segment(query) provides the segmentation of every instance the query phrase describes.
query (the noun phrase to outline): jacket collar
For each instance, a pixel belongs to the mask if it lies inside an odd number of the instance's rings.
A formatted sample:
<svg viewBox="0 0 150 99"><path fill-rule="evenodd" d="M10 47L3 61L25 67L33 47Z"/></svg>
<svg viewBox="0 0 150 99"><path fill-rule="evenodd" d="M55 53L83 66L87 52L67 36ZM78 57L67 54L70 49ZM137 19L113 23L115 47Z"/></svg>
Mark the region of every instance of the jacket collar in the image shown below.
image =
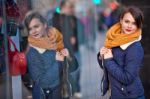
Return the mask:
<svg viewBox="0 0 150 99"><path fill-rule="evenodd" d="M139 41L143 38L142 37L141 35L138 39L128 43L121 45L120 44L120 48L123 50L126 50L128 46L129 46L135 42Z"/></svg>
<svg viewBox="0 0 150 99"><path fill-rule="evenodd" d="M34 48L41 54L42 54L47 50L45 49L34 46L30 44L30 46Z"/></svg>

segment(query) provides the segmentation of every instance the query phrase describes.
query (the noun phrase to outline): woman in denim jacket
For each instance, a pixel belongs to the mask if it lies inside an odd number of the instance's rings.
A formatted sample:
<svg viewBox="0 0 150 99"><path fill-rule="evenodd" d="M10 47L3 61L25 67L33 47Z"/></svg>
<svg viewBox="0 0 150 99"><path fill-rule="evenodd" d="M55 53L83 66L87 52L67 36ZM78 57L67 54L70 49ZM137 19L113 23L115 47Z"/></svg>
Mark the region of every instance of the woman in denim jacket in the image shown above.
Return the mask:
<svg viewBox="0 0 150 99"><path fill-rule="evenodd" d="M69 57L69 54L67 49L64 49L63 40L63 38L60 32L56 29L52 27L48 28L47 22L43 16L36 12L29 12L25 18L24 22L27 29L29 33L28 40L29 46L27 50L27 57L28 67L29 73L34 83L33 88L33 99L62 99L61 91L61 87L60 74L62 71L62 62L64 61L64 57Z"/></svg>
<svg viewBox="0 0 150 99"><path fill-rule="evenodd" d="M103 87L104 95L110 87L111 91L111 99L144 99L144 91L139 75L139 71L142 65L143 61L144 54L143 49L140 42L141 38L142 32L143 15L140 9L134 6L130 6L126 8L125 8L120 17L120 21L112 26L108 31L106 35L106 37L104 47L101 48L99 53L98 56L98 60L99 64L104 66L103 68L105 75L104 80ZM104 58L103 63L105 64L102 64L102 58Z"/></svg>

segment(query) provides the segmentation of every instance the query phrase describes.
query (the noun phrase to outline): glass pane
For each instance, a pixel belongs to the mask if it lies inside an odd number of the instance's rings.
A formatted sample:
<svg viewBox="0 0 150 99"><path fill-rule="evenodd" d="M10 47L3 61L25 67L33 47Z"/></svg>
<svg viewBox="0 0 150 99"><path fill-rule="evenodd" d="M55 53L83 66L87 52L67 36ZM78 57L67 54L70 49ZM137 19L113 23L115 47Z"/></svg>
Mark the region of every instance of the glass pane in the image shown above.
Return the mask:
<svg viewBox="0 0 150 99"><path fill-rule="evenodd" d="M68 88L70 88L72 94L71 98L93 99L97 99L101 98L100 86L101 80L103 73L98 64L97 63L97 53L99 52L99 48L103 46L105 35L106 30L113 24L112 20L110 16L111 11L115 9L116 5L112 5L113 8L108 7L109 3L113 0L68 0L66 4L64 1L66 0L0 0L0 60L0 97L5 97L1 99L21 98L24 99L32 99L32 90L35 83L34 76L32 76L30 71L28 67L25 75L16 75L18 76L9 75L9 69L10 65L8 61L9 56L7 56L9 48L9 44L7 36L11 38L15 44L18 50L22 52L29 53L27 52L31 49L27 49L33 47L33 46L41 48L42 44L37 46L30 42L28 44L28 37L31 36L29 32L31 30L30 26L31 20L26 28L25 26L24 20L30 11L36 11L42 15L47 21L46 26L49 26L44 30L49 29L52 27L56 28L61 34L63 38L62 42L64 43L64 47L68 49L71 57L71 59L75 59L75 62L71 64L73 68L69 68L69 71L73 71L71 73L67 71L68 75L67 81L69 81ZM45 75L41 77L41 82L43 81L42 77L47 77L46 72L46 68L44 72L37 71ZM35 63L37 67L39 61L41 62L38 58ZM109 98L109 94L103 97L104 98ZM35 29L35 36L39 33ZM45 62L41 70L44 70ZM64 77L60 74L60 80ZM30 64L32 59L28 59ZM115 13L116 18L119 15ZM74 71L73 72L74 68L78 68ZM12 47L9 49L14 50ZM69 84L71 84L71 89L69 85ZM59 83L62 84L61 80ZM6 10L4 7L5 4Z"/></svg>

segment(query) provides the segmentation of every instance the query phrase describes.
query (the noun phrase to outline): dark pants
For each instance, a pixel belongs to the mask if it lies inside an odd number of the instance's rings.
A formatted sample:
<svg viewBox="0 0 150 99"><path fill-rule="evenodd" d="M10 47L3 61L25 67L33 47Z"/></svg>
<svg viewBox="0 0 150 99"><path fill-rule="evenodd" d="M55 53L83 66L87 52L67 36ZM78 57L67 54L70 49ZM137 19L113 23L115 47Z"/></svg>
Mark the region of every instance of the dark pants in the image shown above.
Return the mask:
<svg viewBox="0 0 150 99"><path fill-rule="evenodd" d="M80 92L81 90L80 84L80 80L81 66L81 56L79 51L76 51L78 52L74 52L76 53L74 54L79 64L79 66L77 70L73 73L72 74L73 78L75 82L73 86L73 93L76 92Z"/></svg>
<svg viewBox="0 0 150 99"><path fill-rule="evenodd" d="M35 84L33 87L32 93L33 99L62 99L61 94L61 88L62 87L58 86L51 90L52 89L42 89L37 85Z"/></svg>

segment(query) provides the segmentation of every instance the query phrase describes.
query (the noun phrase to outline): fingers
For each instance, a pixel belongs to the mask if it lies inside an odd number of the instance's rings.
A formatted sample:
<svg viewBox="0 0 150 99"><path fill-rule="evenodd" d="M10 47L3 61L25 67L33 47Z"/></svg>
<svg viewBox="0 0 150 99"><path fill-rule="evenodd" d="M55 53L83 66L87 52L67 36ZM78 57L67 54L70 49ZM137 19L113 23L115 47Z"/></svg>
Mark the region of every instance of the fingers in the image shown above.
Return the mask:
<svg viewBox="0 0 150 99"><path fill-rule="evenodd" d="M108 51L109 50L105 47L102 47L100 50L100 54L103 55L107 53Z"/></svg>
<svg viewBox="0 0 150 99"><path fill-rule="evenodd" d="M107 49L107 50L109 53L113 51L111 49Z"/></svg>
<svg viewBox="0 0 150 99"><path fill-rule="evenodd" d="M69 56L69 52L68 49L65 48L61 50L60 53L65 56Z"/></svg>
<svg viewBox="0 0 150 99"><path fill-rule="evenodd" d="M64 57L60 52L56 52L56 60L63 61L64 61Z"/></svg>
<svg viewBox="0 0 150 99"><path fill-rule="evenodd" d="M107 53L105 54L104 55L104 59L112 58L113 56L111 49L108 49Z"/></svg>

